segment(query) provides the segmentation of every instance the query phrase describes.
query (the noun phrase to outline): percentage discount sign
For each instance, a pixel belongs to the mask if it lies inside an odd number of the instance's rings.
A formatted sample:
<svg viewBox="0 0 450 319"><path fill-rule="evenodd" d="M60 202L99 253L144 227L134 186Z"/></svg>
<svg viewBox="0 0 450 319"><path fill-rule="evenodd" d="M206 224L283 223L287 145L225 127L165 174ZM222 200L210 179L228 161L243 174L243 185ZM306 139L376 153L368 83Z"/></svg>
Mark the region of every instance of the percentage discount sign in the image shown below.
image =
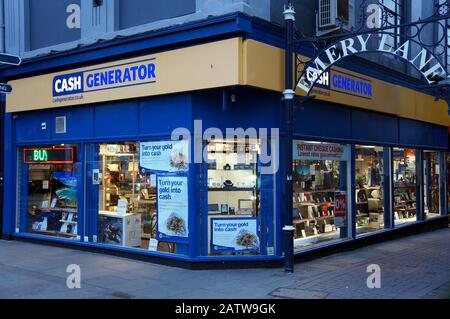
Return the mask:
<svg viewBox="0 0 450 319"><path fill-rule="evenodd" d="M335 197L335 217L345 217L347 212L347 199L346 194L336 194Z"/></svg>

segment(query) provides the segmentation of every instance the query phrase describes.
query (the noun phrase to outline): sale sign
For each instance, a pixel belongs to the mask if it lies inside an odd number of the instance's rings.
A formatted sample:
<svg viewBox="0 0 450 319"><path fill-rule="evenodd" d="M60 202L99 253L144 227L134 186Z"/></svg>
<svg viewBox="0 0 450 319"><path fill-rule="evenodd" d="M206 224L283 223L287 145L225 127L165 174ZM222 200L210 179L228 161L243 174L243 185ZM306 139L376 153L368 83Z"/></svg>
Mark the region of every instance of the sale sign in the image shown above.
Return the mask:
<svg viewBox="0 0 450 319"><path fill-rule="evenodd" d="M335 195L334 205L335 209L335 217L334 221L336 227L345 227L347 224L347 196L346 192L336 192Z"/></svg>

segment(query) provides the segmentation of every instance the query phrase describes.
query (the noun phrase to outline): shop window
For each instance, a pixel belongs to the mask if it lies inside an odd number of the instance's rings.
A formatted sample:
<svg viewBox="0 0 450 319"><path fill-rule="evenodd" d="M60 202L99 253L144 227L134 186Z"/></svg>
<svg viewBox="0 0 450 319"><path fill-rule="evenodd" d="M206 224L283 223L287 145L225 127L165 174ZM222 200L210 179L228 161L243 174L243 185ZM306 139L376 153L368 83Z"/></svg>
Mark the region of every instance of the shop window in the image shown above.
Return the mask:
<svg viewBox="0 0 450 319"><path fill-rule="evenodd" d="M393 151L393 164L394 194L393 192L394 200L394 221L395 225L402 225L417 221L416 192L416 185L417 181L416 170L416 152L414 149L394 148Z"/></svg>
<svg viewBox="0 0 450 319"><path fill-rule="evenodd" d="M150 0L143 1L141 0L118 0L118 17L119 27L121 30L157 21L169 19L195 13L196 9L196 0L174 0L170 1Z"/></svg>
<svg viewBox="0 0 450 319"><path fill-rule="evenodd" d="M357 235L372 232L384 228L384 189L383 180L384 176L383 151L383 147L367 146L355 146L355 178L356 192L355 196L356 200L356 223Z"/></svg>
<svg viewBox="0 0 450 319"><path fill-rule="evenodd" d="M263 244L265 245L260 227L263 222L260 206L260 191L259 156L260 148L257 140L248 140L228 139L222 140L214 139L209 142L207 147L208 165L208 218L207 222L208 250L208 255L224 255L261 254Z"/></svg>
<svg viewBox="0 0 450 319"><path fill-rule="evenodd" d="M449 185L450 181L450 153L447 153L447 178L446 182L447 188L447 199L448 203L447 204L447 209L449 215L450 213L450 189Z"/></svg>
<svg viewBox="0 0 450 319"><path fill-rule="evenodd" d="M78 159L78 149L76 145L51 145L49 146L40 146L26 147L19 149L19 200L19 231L68 239L77 239L78 231L78 193L80 166Z"/></svg>
<svg viewBox="0 0 450 319"><path fill-rule="evenodd" d="M98 210L89 212L94 224L92 240L98 243L170 253L184 253L183 247L188 240L188 176L188 141L162 141L156 142L143 142L105 143L94 145L94 153L97 157L94 161L89 163L88 169L92 171L93 196L90 201L95 202L98 195Z"/></svg>
<svg viewBox="0 0 450 319"><path fill-rule="evenodd" d="M424 177L424 211L426 219L427 218L440 216L440 181L439 152L435 151L424 151L423 161Z"/></svg>
<svg viewBox="0 0 450 319"><path fill-rule="evenodd" d="M348 145L300 141L294 141L293 174L293 221L295 229L294 236L294 248L299 249L309 246L340 239L348 238L348 192L348 178L350 149Z"/></svg>

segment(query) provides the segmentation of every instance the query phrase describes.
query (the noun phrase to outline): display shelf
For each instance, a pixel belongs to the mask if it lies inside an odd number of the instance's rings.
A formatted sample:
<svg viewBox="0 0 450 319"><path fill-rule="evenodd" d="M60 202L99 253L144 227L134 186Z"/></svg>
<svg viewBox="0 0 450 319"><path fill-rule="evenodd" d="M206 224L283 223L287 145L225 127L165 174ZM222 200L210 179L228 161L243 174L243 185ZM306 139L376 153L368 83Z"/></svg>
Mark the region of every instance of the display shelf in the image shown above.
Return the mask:
<svg viewBox="0 0 450 319"><path fill-rule="evenodd" d="M213 191L218 192L223 191L223 192L244 191L246 192L253 191L251 192L255 191L255 188L208 188L208 191Z"/></svg>
<svg viewBox="0 0 450 319"><path fill-rule="evenodd" d="M220 169L208 168L208 171L217 171L222 172L239 171L252 171L252 173L255 169L251 168L253 169Z"/></svg>
<svg viewBox="0 0 450 319"><path fill-rule="evenodd" d="M317 190L305 191L307 190L299 191L295 191L293 192L297 194L308 193L328 193L333 192L333 193L337 191L338 190L332 189L326 189L324 190Z"/></svg>
<svg viewBox="0 0 450 319"><path fill-rule="evenodd" d="M329 236L330 237L333 237L339 234L339 232L337 229L332 231L315 235L306 235L306 237L302 237L296 238L294 240L294 245L297 245L303 247L316 243L322 242L330 240ZM314 239L318 240L314 242L308 242ZM301 245L303 241L304 244L309 244L307 245ZM335 238L338 239L339 237Z"/></svg>
<svg viewBox="0 0 450 319"><path fill-rule="evenodd" d="M39 233L47 235L54 235L68 237L75 237L76 239L77 235L75 234L64 233L59 231L40 230L32 230L32 232L37 233Z"/></svg>
<svg viewBox="0 0 450 319"><path fill-rule="evenodd" d="M58 221L62 223L73 224L77 224L77 221L70 221L64 220L60 220Z"/></svg>
<svg viewBox="0 0 450 319"><path fill-rule="evenodd" d="M40 210L43 212L61 212L74 213L78 213L78 212L77 208L58 208L54 207L56 208L41 208Z"/></svg>
<svg viewBox="0 0 450 319"><path fill-rule="evenodd" d="M318 217L312 218L308 218L296 219L292 222L295 224L300 224L304 222L309 222L313 221L322 220L331 219L335 217L334 215L327 215L325 216Z"/></svg>
<svg viewBox="0 0 450 319"><path fill-rule="evenodd" d="M156 206L156 196L155 199L143 199L135 200L132 202L139 204L144 204L146 205L151 204L155 204Z"/></svg>
<svg viewBox="0 0 450 319"><path fill-rule="evenodd" d="M334 202L323 202L319 203L311 202L294 202L293 205L302 206L316 206L329 205L330 207L334 207Z"/></svg>

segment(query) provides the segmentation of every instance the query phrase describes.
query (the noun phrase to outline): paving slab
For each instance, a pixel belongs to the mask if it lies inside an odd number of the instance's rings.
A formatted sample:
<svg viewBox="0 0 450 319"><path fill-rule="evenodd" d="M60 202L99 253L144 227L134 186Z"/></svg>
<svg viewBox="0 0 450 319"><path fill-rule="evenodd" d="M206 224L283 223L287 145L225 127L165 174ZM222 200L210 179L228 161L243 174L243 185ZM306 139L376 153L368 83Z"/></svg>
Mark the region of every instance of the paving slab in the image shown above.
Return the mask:
<svg viewBox="0 0 450 319"><path fill-rule="evenodd" d="M90 299L94 298L111 299L149 298L178 299L214 298L223 299L233 298L312 299L350 299L359 298L364 299L427 298L431 299L450 298L450 229L446 229L399 239L296 264L294 274L285 273L282 268L211 270L189 270L155 264L113 256L19 241L0 241L0 298L75 299ZM67 266L71 264L78 264L81 269L81 289L69 289L66 285L67 275ZM366 282L369 274L366 267L375 263L381 268L381 288L369 289Z"/></svg>

